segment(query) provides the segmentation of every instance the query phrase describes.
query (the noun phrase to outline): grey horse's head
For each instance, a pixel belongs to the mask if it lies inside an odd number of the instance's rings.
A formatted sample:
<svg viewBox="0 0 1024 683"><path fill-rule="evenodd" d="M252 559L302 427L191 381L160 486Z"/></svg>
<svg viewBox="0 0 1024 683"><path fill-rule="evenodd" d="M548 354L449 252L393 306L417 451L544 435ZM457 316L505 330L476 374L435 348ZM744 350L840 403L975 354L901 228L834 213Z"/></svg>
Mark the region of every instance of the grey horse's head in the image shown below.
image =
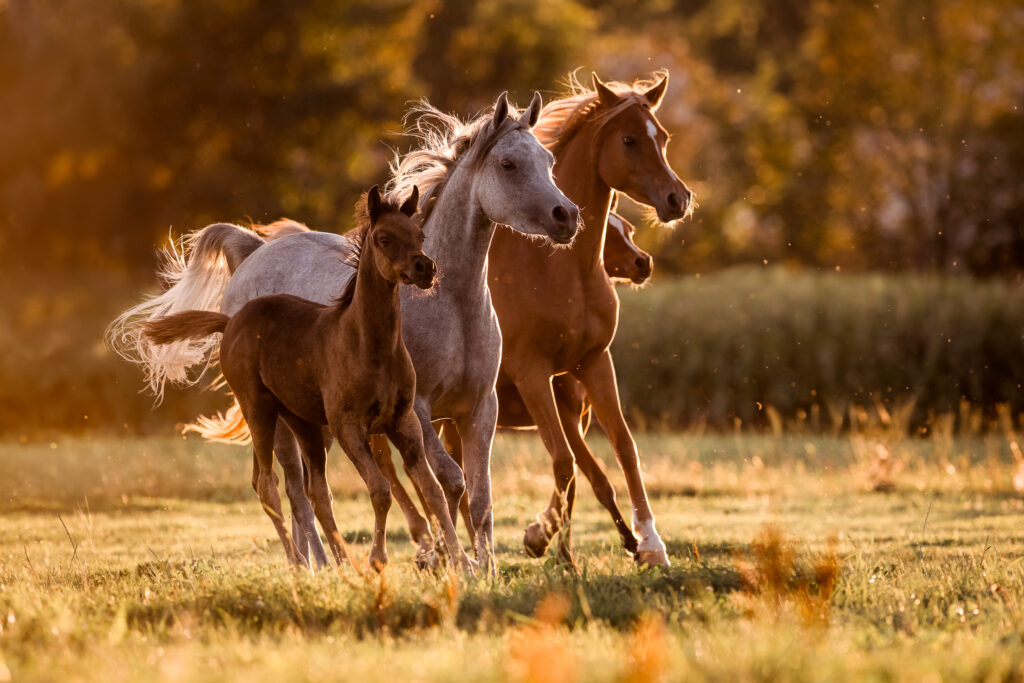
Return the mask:
<svg viewBox="0 0 1024 683"><path fill-rule="evenodd" d="M488 124L494 137L474 157L476 177L474 188L475 200L492 222L506 225L522 233L546 237L557 244L568 244L575 238L579 222L579 208L558 189L552 176L553 156L530 131L537 121L542 105L541 95L536 92L529 107L516 120L510 116L506 92L498 97L492 120Z"/></svg>

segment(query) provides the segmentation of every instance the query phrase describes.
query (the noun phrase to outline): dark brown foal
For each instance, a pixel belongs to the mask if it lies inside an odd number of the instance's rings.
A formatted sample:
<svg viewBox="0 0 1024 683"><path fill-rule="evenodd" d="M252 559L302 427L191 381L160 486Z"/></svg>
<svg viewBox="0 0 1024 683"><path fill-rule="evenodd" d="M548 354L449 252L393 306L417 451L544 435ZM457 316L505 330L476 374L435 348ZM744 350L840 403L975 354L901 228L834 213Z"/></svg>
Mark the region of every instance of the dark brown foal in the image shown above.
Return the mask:
<svg viewBox="0 0 1024 683"><path fill-rule="evenodd" d="M220 353L221 370L240 406L252 436L256 464L255 487L293 565L305 566L284 522L273 464L274 430L279 416L299 441L307 474L307 494L337 562L346 556L332 510L332 496L326 480L323 425L327 424L367 485L376 516L370 564L379 569L387 563L385 537L386 519L391 501L391 489L367 445L369 434L385 433L399 449L404 464L425 499L428 511L439 520L449 555L460 567L469 568L473 565L459 543L441 488L425 460L421 426L412 411L415 388L414 368L402 337L399 282L429 289L435 281L436 264L422 252L423 232L411 218L417 209L417 190L400 206L384 203L376 186L367 194L357 272L335 305L326 306L288 295L271 295L252 300L230 318L216 312L190 311L147 322L145 334L158 344L224 332Z"/></svg>

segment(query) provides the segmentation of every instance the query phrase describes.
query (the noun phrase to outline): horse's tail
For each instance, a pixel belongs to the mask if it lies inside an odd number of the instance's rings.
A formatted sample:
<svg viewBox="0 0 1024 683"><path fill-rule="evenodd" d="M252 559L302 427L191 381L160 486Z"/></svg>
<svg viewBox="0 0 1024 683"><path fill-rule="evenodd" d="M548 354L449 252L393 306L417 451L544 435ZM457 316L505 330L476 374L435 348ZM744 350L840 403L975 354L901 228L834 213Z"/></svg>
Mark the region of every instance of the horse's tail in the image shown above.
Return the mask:
<svg viewBox="0 0 1024 683"><path fill-rule="evenodd" d="M268 225L257 225L252 227L264 240L268 242L294 234L300 233L311 232L309 228L303 224L287 218L283 218Z"/></svg>
<svg viewBox="0 0 1024 683"><path fill-rule="evenodd" d="M225 413L218 413L215 417L199 416L194 423L186 425L183 430L184 434L191 432L197 433L207 440L237 445L246 445L252 441L248 426L243 416L238 402L235 400Z"/></svg>
<svg viewBox="0 0 1024 683"><path fill-rule="evenodd" d="M157 398L158 404L162 400L165 383L187 386L197 383L212 360L218 341L209 335L201 339L189 339L169 344L157 344L143 335L143 323L186 310L214 310L218 308L229 278L241 262L265 241L254 232L236 225L219 223L189 234L163 252L166 258L160 274L169 286L164 292L149 298L124 312L110 324L106 332L106 339L111 348L124 358L142 366L147 387ZM197 373L189 373L189 369L201 364L203 369Z"/></svg>
<svg viewBox="0 0 1024 683"><path fill-rule="evenodd" d="M216 333L223 333L230 317L225 314L213 311L201 311L195 310L182 312L160 318L148 320L142 324L142 335L144 339L158 345L164 345L180 341L202 339Z"/></svg>

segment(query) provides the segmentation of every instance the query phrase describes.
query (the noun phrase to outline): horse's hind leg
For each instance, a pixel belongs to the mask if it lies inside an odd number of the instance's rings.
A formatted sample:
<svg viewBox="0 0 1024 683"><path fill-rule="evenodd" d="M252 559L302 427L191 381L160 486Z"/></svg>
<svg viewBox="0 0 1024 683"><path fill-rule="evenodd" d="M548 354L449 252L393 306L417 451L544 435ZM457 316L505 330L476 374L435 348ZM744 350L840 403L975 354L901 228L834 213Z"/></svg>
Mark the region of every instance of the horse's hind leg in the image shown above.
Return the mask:
<svg viewBox="0 0 1024 683"><path fill-rule="evenodd" d="M308 479L308 483L303 494L304 499L308 493L308 500L312 505L312 510L320 524L337 563L341 564L347 557L332 509L333 497L326 478L326 452L321 425L311 423L289 414L285 418L301 449ZM319 542L319 537L314 528L313 533Z"/></svg>
<svg viewBox="0 0 1024 683"><path fill-rule="evenodd" d="M392 495L406 519L411 538L418 545L417 558L417 565L424 569L436 566L437 558L434 549L434 542L428 521L419 511L412 499L401 483L393 463L387 437L381 434L371 436L370 441L377 464L390 483Z"/></svg>
<svg viewBox="0 0 1024 683"><path fill-rule="evenodd" d="M368 489L375 516L375 525L372 546L369 558L370 566L379 571L387 564L386 539L386 526L387 516L391 503L391 487L376 462L367 444L368 436L364 431L356 428L344 428L338 423L332 423L331 430L356 468Z"/></svg>
<svg viewBox="0 0 1024 683"><path fill-rule="evenodd" d="M539 557L544 553L552 536L570 521L575 492L575 460L566 438L555 402L550 376L544 375L542 370L515 382L527 410L536 422L540 436L553 461L556 490L554 505L556 514L552 515L548 507L538 517L538 521L528 526L524 538L524 545L528 556ZM569 538L565 537L560 545L560 553L571 566L575 567L568 542Z"/></svg>
<svg viewBox="0 0 1024 683"><path fill-rule="evenodd" d="M251 433L254 452L254 460L257 471L255 478L257 492L265 511L270 518L281 540L290 563L297 566L306 566L285 525L278 486L278 480L273 468L273 455L274 433L279 407L275 398L266 391L257 391L255 399L243 411Z"/></svg>
<svg viewBox="0 0 1024 683"><path fill-rule="evenodd" d="M310 548L318 569L328 564L328 557L316 528L314 514L306 489L302 455L295 437L284 421L279 419L275 431L274 451L284 473L285 489L289 499L292 515L292 534L299 551L308 566Z"/></svg>

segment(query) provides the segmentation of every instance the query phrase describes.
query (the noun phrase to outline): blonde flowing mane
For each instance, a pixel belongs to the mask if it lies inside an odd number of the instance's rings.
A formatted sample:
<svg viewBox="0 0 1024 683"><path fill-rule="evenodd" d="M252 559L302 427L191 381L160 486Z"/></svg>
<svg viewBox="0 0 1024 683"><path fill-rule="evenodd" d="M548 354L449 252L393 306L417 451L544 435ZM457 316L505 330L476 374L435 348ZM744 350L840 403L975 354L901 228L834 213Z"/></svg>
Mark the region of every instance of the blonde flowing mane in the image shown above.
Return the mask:
<svg viewBox="0 0 1024 683"><path fill-rule="evenodd" d="M584 84L578 79L576 70L565 78L566 94L550 101L542 109L538 121L532 131L539 141L553 153L557 155L560 150L585 123L592 122L601 126L634 104L649 105L643 94L668 75L668 70L658 70L651 78L637 80L630 84L616 81L605 82L606 86L621 97L621 101L613 107L601 108L597 92Z"/></svg>
<svg viewBox="0 0 1024 683"><path fill-rule="evenodd" d="M418 186L420 191L419 204L421 219L424 223L428 220L434 201L443 189L454 168L463 163L472 164L482 158L505 133L515 129L527 129L525 122L520 122L517 108L509 104L509 116L496 128L490 125L494 114L493 106L470 120L463 121L454 115L442 112L422 99L404 117L405 132L419 141L419 147L402 156L397 154L390 165L392 176L385 188L384 198L391 201L399 201L400 197L408 196L414 186Z"/></svg>

